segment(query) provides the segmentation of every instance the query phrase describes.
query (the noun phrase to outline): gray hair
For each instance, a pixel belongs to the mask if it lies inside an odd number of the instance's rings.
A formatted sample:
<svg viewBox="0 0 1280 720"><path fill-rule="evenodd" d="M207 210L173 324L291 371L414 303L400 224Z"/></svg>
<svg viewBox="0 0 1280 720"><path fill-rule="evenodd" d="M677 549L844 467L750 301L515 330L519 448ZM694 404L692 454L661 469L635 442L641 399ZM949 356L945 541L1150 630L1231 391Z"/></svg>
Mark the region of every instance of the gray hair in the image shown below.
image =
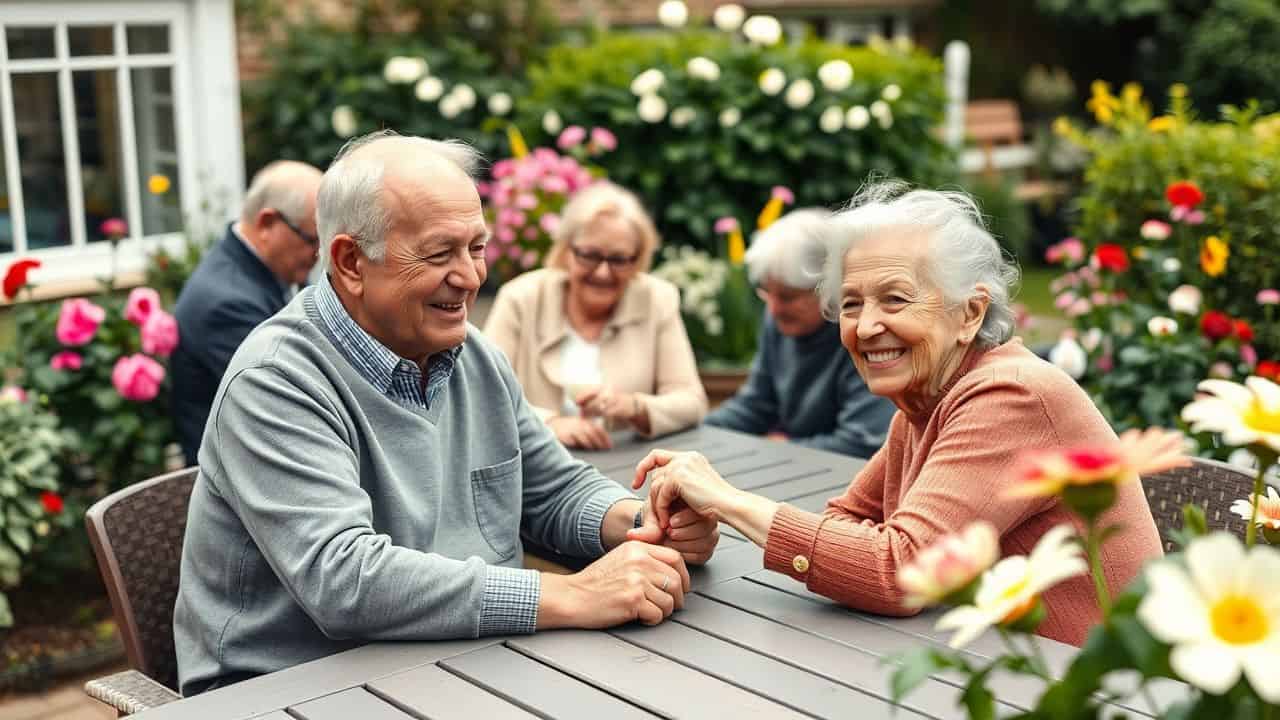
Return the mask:
<svg viewBox="0 0 1280 720"><path fill-rule="evenodd" d="M455 166L474 180L482 158L477 150L461 140L436 140L413 136L402 136L392 130L380 130L350 140L341 148L324 174L318 194L316 214L322 267L327 268L333 238L340 234L350 235L365 254L374 261L381 261L385 252L385 235L393 219L381 200L386 162L375 154L358 152L381 140L393 138L419 145L437 160Z"/></svg>
<svg viewBox="0 0 1280 720"><path fill-rule="evenodd" d="M1001 345L1012 337L1015 327L1012 299L1019 283L1019 269L984 226L982 213L971 196L961 191L911 190L907 184L899 181L882 181L863 187L847 206L828 222L819 290L825 314L830 319L838 318L845 256L850 247L871 235L892 228L924 230L930 241L926 271L949 305L961 305L973 296L977 284L986 285L989 303L976 341L987 346Z"/></svg>
<svg viewBox="0 0 1280 720"><path fill-rule="evenodd" d="M826 222L832 217L832 212L824 208L811 207L793 210L780 218L765 229L756 233L744 258L750 281L757 285L770 278L791 288L811 290L818 286L819 276L806 267L805 248L821 235Z"/></svg>
<svg viewBox="0 0 1280 720"><path fill-rule="evenodd" d="M638 244L638 258L636 266L641 272L647 272L651 267L654 254L661 241L655 226L638 197L630 191L606 180L599 180L577 191L562 209L560 223L552 234L553 241L545 260L546 267L569 269L569 245L597 218L603 216L617 217L630 225Z"/></svg>
<svg viewBox="0 0 1280 720"><path fill-rule="evenodd" d="M264 209L271 208L281 213L291 222L300 223L310 208L312 184L295 182L300 174L318 176L321 171L311 166L297 161L279 160L268 164L255 174L245 195L241 212L241 221L250 222Z"/></svg>

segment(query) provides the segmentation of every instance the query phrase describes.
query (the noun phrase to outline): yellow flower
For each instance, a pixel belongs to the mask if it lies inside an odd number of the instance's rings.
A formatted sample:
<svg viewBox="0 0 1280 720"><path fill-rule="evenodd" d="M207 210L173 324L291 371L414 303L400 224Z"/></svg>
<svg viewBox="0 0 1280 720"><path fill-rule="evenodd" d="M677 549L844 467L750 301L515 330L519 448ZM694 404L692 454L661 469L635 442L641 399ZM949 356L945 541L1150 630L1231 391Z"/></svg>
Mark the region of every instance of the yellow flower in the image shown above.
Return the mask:
<svg viewBox="0 0 1280 720"><path fill-rule="evenodd" d="M1176 127L1176 119L1172 116L1166 115L1154 118L1149 121L1148 126L1149 131L1158 133L1163 132L1168 132L1172 130Z"/></svg>
<svg viewBox="0 0 1280 720"><path fill-rule="evenodd" d="M744 260L745 254L745 241L741 229L735 227L729 234L727 239L728 249L728 258L730 263L734 265L741 265Z"/></svg>
<svg viewBox="0 0 1280 720"><path fill-rule="evenodd" d="M507 129L507 133L511 149L512 155L517 158L524 158L528 153L527 145L519 129L514 124L508 124Z"/></svg>
<svg viewBox="0 0 1280 720"><path fill-rule="evenodd" d="M148 189L151 194L158 195L163 195L171 188L171 181L166 175L160 174L152 174L148 179Z"/></svg>
<svg viewBox="0 0 1280 720"><path fill-rule="evenodd" d="M1111 123L1114 118L1115 111L1120 105L1119 100L1111 94L1110 87L1107 82L1100 80L1095 80L1091 85L1092 96L1086 104L1087 109L1093 112L1097 121L1105 125Z"/></svg>
<svg viewBox="0 0 1280 720"><path fill-rule="evenodd" d="M1204 272L1211 277L1218 277L1224 273L1230 253L1229 245L1216 236L1210 236L1205 239L1200 252L1200 264Z"/></svg>
<svg viewBox="0 0 1280 720"><path fill-rule="evenodd" d="M1188 94L1188 89L1186 85L1182 83L1176 83L1171 85L1169 91L1170 96L1174 98L1185 98Z"/></svg>
<svg viewBox="0 0 1280 720"><path fill-rule="evenodd" d="M1122 89L1122 98L1125 104L1132 105L1137 103L1141 100L1142 94L1142 89L1140 85L1133 82L1129 82L1124 85Z"/></svg>
<svg viewBox="0 0 1280 720"><path fill-rule="evenodd" d="M1053 121L1052 128L1054 134L1064 137L1069 135L1073 132L1073 127L1069 119L1063 116L1059 116Z"/></svg>

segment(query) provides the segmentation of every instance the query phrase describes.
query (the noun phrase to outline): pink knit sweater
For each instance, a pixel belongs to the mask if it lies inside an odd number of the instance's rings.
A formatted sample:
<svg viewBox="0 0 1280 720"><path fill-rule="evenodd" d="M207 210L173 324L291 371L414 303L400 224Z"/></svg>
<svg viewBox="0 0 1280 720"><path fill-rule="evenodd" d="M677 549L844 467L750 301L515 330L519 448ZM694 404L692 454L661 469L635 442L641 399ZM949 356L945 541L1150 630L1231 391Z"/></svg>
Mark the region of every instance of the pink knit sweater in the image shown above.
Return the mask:
<svg viewBox="0 0 1280 720"><path fill-rule="evenodd" d="M809 589L853 608L888 615L910 615L896 581L897 569L911 562L919 550L981 518L993 523L1000 533L1002 555L1028 554L1045 531L1065 521L1081 526L1056 499L1005 499L1001 493L1014 481L1009 470L1020 449L1111 442L1116 437L1087 395L1064 372L1036 357L1016 340L985 352L972 349L934 405L917 415L895 414L885 446L869 460L843 495L832 499L821 516L783 504L775 516L765 546L765 567L804 581ZM1104 545L1102 560L1110 587L1115 593L1135 578L1144 562L1162 554L1161 543L1141 485L1134 483L1120 487L1116 505L1103 519L1125 527ZM1090 579L1084 575L1057 585L1043 597L1049 615L1039 629L1043 636L1078 645L1101 617Z"/></svg>

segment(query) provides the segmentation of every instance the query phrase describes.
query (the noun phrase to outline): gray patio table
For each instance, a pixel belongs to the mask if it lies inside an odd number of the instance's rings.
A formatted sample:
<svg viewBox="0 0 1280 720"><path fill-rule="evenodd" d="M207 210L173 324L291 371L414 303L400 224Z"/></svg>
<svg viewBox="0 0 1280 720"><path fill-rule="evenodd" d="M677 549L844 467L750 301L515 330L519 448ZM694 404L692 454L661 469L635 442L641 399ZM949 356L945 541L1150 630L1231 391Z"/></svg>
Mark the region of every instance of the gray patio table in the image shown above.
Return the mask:
<svg viewBox="0 0 1280 720"><path fill-rule="evenodd" d="M947 638L933 630L934 615L888 619L848 610L812 593L788 577L762 570L762 551L725 526L717 553L705 567L691 569L693 589L684 608L658 627L631 625L604 631L572 630L458 641L375 643L160 707L138 716L146 720L185 719L340 720L408 720L412 718L681 718L760 717L878 718L961 717L959 678L943 673L929 679L896 708L889 700L890 655ZM610 477L629 485L636 463L653 447L701 450L734 485L814 512L846 487L864 461L715 428L703 427L651 441L623 435L612 451L578 453ZM1002 716L1013 714L1033 703L1041 687L1033 678L998 673L991 683ZM1073 648L1042 640L1050 666L1059 673L1068 663ZM967 650L975 661L1002 651L997 635L980 637ZM1162 686L1155 694L1161 706L1182 694L1178 686ZM1147 705L1130 703L1115 710L1140 717L1155 714Z"/></svg>

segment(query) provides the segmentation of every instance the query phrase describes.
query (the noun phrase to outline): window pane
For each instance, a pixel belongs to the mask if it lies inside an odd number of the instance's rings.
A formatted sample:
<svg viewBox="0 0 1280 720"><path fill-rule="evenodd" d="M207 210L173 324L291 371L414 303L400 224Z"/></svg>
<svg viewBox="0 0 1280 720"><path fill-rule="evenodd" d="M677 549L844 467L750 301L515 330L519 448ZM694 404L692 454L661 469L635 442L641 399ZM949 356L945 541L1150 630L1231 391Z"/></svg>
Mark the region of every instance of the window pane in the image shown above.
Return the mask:
<svg viewBox="0 0 1280 720"><path fill-rule="evenodd" d="M54 31L53 27L16 27L10 26L5 28L9 60L30 59L46 59L53 58L55 54Z"/></svg>
<svg viewBox="0 0 1280 720"><path fill-rule="evenodd" d="M12 224L12 212L10 208L11 201L7 184L6 156L3 142L0 140L0 254L13 252L15 248L15 243ZM0 131L5 126L0 121ZM0 132L0 139L4 134Z"/></svg>
<svg viewBox="0 0 1280 720"><path fill-rule="evenodd" d="M25 216L28 249L38 249L71 244L70 240L65 171L65 149L62 142L60 107L55 73L16 73L11 76Z"/></svg>
<svg viewBox="0 0 1280 720"><path fill-rule="evenodd" d="M169 53L169 44L168 25L129 25L126 30L128 51L130 55Z"/></svg>
<svg viewBox="0 0 1280 720"><path fill-rule="evenodd" d="M85 217L86 241L91 242L107 239L99 229L103 221L111 217L124 218L123 166L120 140L116 74L114 70L78 71L73 73Z"/></svg>
<svg viewBox="0 0 1280 720"><path fill-rule="evenodd" d="M109 26L77 27L73 26L68 28L69 50L71 56L97 56L114 54L113 28Z"/></svg>
<svg viewBox="0 0 1280 720"><path fill-rule="evenodd" d="M131 74L139 178L142 191L142 233L148 235L182 230L181 196L171 77L172 69L167 67L132 69Z"/></svg>

